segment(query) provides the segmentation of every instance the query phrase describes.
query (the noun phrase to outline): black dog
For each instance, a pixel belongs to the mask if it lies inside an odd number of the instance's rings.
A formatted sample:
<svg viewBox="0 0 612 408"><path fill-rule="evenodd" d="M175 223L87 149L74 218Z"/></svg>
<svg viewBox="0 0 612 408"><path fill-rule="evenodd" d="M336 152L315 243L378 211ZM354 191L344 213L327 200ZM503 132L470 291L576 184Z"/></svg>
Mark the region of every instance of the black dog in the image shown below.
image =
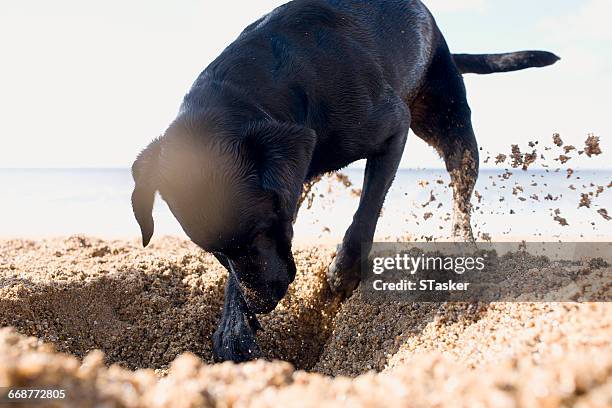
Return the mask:
<svg viewBox="0 0 612 408"><path fill-rule="evenodd" d="M297 0L280 7L248 27L199 77L185 98L178 116L163 136L152 142L139 156L132 168L135 185L132 201L146 247L153 233L152 206L158 190L190 238L204 250L212 252L229 271L223 318L213 340L215 355L220 360L246 361L261 355L254 337L260 327L255 315L272 311L285 294L297 271L291 252L295 212L304 182L324 173L338 170L357 160L368 159L359 208L327 275L332 290L347 294L357 286L359 258L371 243L385 196L395 176L410 128L436 149L445 160L454 188L456 235L472 240L470 221L470 199L478 173L478 147L472 128L462 74L502 72L549 65L559 60L555 55L539 51L494 55L452 55L431 14L419 0Z"/></svg>

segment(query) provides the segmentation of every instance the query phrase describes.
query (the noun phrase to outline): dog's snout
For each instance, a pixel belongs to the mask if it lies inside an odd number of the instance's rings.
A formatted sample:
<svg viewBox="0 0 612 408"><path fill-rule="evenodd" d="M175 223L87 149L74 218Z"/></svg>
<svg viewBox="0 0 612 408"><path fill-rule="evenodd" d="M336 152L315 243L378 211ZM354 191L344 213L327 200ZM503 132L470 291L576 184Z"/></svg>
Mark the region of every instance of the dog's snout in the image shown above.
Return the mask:
<svg viewBox="0 0 612 408"><path fill-rule="evenodd" d="M263 297L259 295L251 296L253 295L245 295L245 300L250 311L256 314L265 314L269 313L274 310L279 303L280 299L271 296L267 296Z"/></svg>
<svg viewBox="0 0 612 408"><path fill-rule="evenodd" d="M256 287L250 287L245 285L241 285L242 293L245 301L252 312L258 314L265 314L274 310L280 301L285 295L288 289L289 283L284 281L275 281L262 284Z"/></svg>
<svg viewBox="0 0 612 408"><path fill-rule="evenodd" d="M288 287L288 283L284 282L277 282L272 286L272 290L273 294L278 300L282 299L285 295L287 291Z"/></svg>
<svg viewBox="0 0 612 408"><path fill-rule="evenodd" d="M236 260L228 261L231 271L239 282L240 290L247 305L253 313L262 314L271 312L286 294L289 286L295 277L295 264L292 258L286 258L274 251L265 251L259 250L256 256L245 256Z"/></svg>

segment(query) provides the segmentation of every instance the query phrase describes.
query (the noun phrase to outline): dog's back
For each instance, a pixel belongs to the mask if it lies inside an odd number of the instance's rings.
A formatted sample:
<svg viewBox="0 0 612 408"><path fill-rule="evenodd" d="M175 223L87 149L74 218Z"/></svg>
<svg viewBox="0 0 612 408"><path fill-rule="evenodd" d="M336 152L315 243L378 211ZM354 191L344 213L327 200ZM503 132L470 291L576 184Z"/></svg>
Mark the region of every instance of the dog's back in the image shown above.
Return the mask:
<svg viewBox="0 0 612 408"><path fill-rule="evenodd" d="M284 112L278 107L297 106L300 98L324 99L329 107L342 105L347 109L360 108L350 103L377 98L385 86L391 86L397 94L407 97L415 94L430 62L436 30L433 18L419 0L364 1L310 0L297 0L280 7L249 26L202 74L195 85L210 80L226 81L244 89L277 119L304 119L305 112Z"/></svg>

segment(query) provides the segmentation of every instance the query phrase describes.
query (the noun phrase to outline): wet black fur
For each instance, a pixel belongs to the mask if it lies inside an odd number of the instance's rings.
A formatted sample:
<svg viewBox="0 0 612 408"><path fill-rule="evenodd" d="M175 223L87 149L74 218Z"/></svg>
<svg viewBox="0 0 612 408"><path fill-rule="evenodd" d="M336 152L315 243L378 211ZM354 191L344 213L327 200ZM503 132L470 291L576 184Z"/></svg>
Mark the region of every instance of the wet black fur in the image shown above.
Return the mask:
<svg viewBox="0 0 612 408"><path fill-rule="evenodd" d="M191 239L204 249L213 253L230 272L222 321L213 339L216 358L223 360L246 361L260 355L254 336L259 327L255 314L270 312L284 296L296 272L291 250L292 224L303 183L318 175L343 168L358 159L368 160L360 205L327 277L333 290L348 294L358 282L357 268L363 248L371 244L384 198L395 176L410 128L440 152L453 179L460 215L457 230L469 234L469 200L478 172L478 147L472 130L462 72L487 73L545 65L557 59L552 54L461 56L454 59L432 18L429 26L417 0L295 0L252 24L200 75L185 98L179 114L164 136L154 141L134 162L133 173L136 184L132 199L145 246L153 234L152 208L155 192L159 191ZM430 35L431 43L422 43Z"/></svg>

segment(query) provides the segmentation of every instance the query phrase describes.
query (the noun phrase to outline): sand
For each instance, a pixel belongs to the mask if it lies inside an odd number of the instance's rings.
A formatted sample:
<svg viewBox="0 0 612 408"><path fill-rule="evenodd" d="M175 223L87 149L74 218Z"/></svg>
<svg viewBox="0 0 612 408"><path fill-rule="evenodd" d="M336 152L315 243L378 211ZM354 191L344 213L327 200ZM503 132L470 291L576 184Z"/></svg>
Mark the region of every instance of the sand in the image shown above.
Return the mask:
<svg viewBox="0 0 612 408"><path fill-rule="evenodd" d="M364 299L360 290L343 303L331 295L324 281L325 269L334 254L331 247L307 247L295 250L299 273L288 295L272 314L259 318L265 330L257 335L266 360L243 365L212 364L211 337L221 313L225 273L215 260L187 241L171 238L160 239L144 250L136 241L106 241L82 237L35 241L0 241L0 328L0 386L51 386L65 389L78 406L178 407L197 406L401 406L545 406L612 407L612 306L607 303L504 303L482 304L438 303L382 303ZM597 273L612 273L612 269L603 267ZM68 400L56 406L71 405Z"/></svg>

